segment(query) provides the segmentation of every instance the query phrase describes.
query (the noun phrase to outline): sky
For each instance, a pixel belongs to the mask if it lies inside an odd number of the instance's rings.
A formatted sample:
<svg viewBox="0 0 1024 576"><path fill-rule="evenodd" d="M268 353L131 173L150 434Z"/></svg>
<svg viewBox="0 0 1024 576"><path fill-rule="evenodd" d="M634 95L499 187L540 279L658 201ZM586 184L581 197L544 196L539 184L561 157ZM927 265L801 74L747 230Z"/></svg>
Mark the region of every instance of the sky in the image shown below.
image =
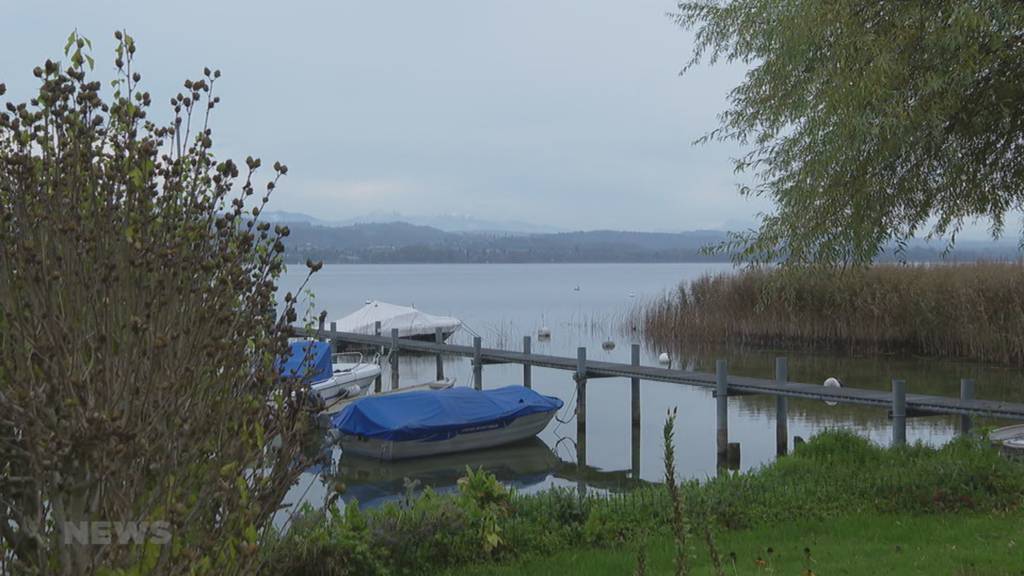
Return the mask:
<svg viewBox="0 0 1024 576"><path fill-rule="evenodd" d="M93 40L97 77L108 80L113 74L113 30L126 29L138 42L137 67L156 104L149 117L162 122L172 118L168 100L206 66L223 70L216 89L221 101L212 124L217 155L242 160L248 155L288 164L290 173L273 198L270 209L308 214L324 220L345 220L375 213L422 215L454 214L495 221L517 221L564 230L615 229L658 231L749 228L772 205L764 199L740 197L736 187L751 177L734 173L731 159L744 152L736 143L692 144L715 127L729 90L744 78L742 65L699 66L680 76L694 39L668 17L676 3L664 0L449 0L434 2L354 0L134 0L0 0L4 23L0 37L0 82L7 83L9 100L27 99L37 86L30 70L48 57L59 58L68 33L75 30ZM984 225L969 229L984 236Z"/></svg>
<svg viewBox="0 0 1024 576"><path fill-rule="evenodd" d="M768 203L740 197L730 159L742 152L733 144L693 145L692 141L714 128L728 90L742 79L744 69L734 66L702 67L680 76L693 39L666 15L676 4L662 0L446 0L441 2L190 0L171 2L104 0L1 0L5 23L0 46L0 80L9 86L8 99L28 98L36 85L30 70L48 57L59 58L68 33L75 29L92 40L98 78L112 76L113 30L126 28L138 44L137 68L157 104L152 119L171 118L167 100L179 91L181 82L209 66L223 71L217 90L222 99L213 123L215 146L220 157L260 156L267 165L278 159L289 166L289 175L271 207L337 221L376 212L422 215L459 214L490 220L519 221L565 229L676 230L749 226Z"/></svg>

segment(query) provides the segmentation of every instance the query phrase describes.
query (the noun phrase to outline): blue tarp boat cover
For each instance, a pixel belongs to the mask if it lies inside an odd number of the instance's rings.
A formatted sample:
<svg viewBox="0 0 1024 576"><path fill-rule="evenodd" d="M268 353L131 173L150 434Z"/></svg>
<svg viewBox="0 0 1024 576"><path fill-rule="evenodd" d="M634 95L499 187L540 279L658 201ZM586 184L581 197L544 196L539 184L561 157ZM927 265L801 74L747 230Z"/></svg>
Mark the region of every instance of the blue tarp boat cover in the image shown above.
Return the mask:
<svg viewBox="0 0 1024 576"><path fill-rule="evenodd" d="M506 426L515 419L535 413L556 411L564 405L560 399L542 395L522 386L508 386L502 388L483 391L467 388L453 388L448 390L411 392L359 399L346 407L332 418L332 426L345 434L394 441L436 441L448 439L462 433Z"/></svg>
<svg viewBox="0 0 1024 576"><path fill-rule="evenodd" d="M285 359L278 358L277 365L280 375L285 378L297 378L306 379L310 382L319 382L329 379L333 373L331 359L331 349L329 343L316 341L299 341L291 343L291 349L289 354Z"/></svg>

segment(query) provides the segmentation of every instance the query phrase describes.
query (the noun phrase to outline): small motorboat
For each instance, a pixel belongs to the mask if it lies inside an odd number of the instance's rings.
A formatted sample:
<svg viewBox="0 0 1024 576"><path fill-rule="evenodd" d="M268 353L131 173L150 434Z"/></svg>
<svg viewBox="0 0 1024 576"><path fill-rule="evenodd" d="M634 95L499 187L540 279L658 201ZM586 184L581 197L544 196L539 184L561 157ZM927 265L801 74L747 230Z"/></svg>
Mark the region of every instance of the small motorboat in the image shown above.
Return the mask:
<svg viewBox="0 0 1024 576"><path fill-rule="evenodd" d="M369 301L362 308L334 322L337 331L371 335L375 333L376 322L381 322L381 335L388 336L397 328L399 338L415 339L433 341L436 337L437 328L441 330L443 340L447 339L461 327L462 323L458 318L432 315L420 311L415 308L376 301Z"/></svg>
<svg viewBox="0 0 1024 576"><path fill-rule="evenodd" d="M544 429L563 404L560 399L543 395L522 386L508 386L502 388L483 391L467 388L454 388L449 390L412 392L387 396L374 396L357 399L332 417L331 424L345 453L384 460L398 460L501 446L535 436Z"/></svg>
<svg viewBox="0 0 1024 576"><path fill-rule="evenodd" d="M1024 456L1024 425L1018 424L994 429L989 433L989 440L994 444L999 447L1004 454L1017 457Z"/></svg>
<svg viewBox="0 0 1024 576"><path fill-rule="evenodd" d="M324 403L320 412L317 416L316 420L319 427L330 430L331 442L336 441L340 434L337 430L332 428L331 421L334 415L363 395L358 396L338 397L332 401ZM426 382L397 389L376 392L373 397L378 397L386 395L402 394L416 391L431 390L443 390L452 388L456 381L454 377L445 379Z"/></svg>
<svg viewBox="0 0 1024 576"><path fill-rule="evenodd" d="M362 395L372 382L382 371L375 362L365 362L359 352L332 355L330 345L326 342L303 340L292 342L289 356L278 363L280 373L283 377L308 379L310 390L326 403L342 398L352 398Z"/></svg>

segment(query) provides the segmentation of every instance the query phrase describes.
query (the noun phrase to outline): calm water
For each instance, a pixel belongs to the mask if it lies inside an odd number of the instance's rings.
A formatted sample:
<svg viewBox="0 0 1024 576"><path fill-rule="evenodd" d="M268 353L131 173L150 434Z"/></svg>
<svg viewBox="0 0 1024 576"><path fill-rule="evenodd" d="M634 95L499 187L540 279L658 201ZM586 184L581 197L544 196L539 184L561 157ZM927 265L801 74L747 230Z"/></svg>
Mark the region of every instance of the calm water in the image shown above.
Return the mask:
<svg viewBox="0 0 1024 576"><path fill-rule="evenodd" d="M471 344L472 331L482 336L484 347L520 348L523 335L532 335L534 352L574 357L577 346L588 346L588 358L629 363L630 344L637 336L628 326L629 312L642 300L655 297L702 273L730 271L730 264L694 264L363 265L325 266L309 284L317 310L328 310L328 321L344 316L371 299L415 306L425 312L456 316L468 327L454 337L454 342ZM600 491L623 491L641 481L662 480L661 429L667 409L679 407L676 429L678 476L702 479L715 473L715 402L709 391L675 384L643 382L641 392L642 419L638 464L632 453L628 379L595 379L588 382L587 457L583 468L576 464L573 382L569 372L533 368L533 388L539 392L564 399L566 407L558 417L568 423L553 422L535 441L500 449L392 464L341 457L339 449L329 449L333 464L307 472L288 500L322 503L330 486L338 479L348 487L343 500L372 505L401 497L410 482L450 491L467 465L486 467L504 481L527 493L553 486L581 486ZM958 395L960 377L975 377L978 397L1024 401L1024 371L973 364L909 358L857 358L789 354L791 381L818 382L835 375L847 386L888 389L892 377L906 378L910 392ZM790 435L808 437L826 428L849 428L880 443L888 443L890 427L884 410L790 400ZM730 399L730 441L742 443L742 470L772 461L775 453L774 397L747 396ZM696 352L672 350L673 366L714 372L714 357L728 357L731 373L771 378L775 353L767 351L719 350ZM955 420L949 416L909 419L908 440L940 445L955 433ZM403 356L400 360L402 386L434 380L434 357ZM521 365L486 365L483 371L484 388L521 384ZM469 359L446 360L445 375L457 377L457 386L472 385ZM295 265L281 282L282 291L296 290L306 270ZM643 364L656 364L658 354L672 347L644 347ZM549 327L553 337L544 343L535 338L539 327ZM615 342L614 350L602 350L603 341Z"/></svg>

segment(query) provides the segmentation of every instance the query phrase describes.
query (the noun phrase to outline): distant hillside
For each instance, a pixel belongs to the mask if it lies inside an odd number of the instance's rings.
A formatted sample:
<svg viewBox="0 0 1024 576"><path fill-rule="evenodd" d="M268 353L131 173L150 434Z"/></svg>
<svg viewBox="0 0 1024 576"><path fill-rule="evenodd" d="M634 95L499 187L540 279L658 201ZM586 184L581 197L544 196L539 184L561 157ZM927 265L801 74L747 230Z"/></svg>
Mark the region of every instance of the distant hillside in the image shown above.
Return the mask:
<svg viewBox="0 0 1024 576"><path fill-rule="evenodd" d="M346 226L332 226L303 222L286 222L292 233L286 241L286 259L290 262L303 262L308 258L329 263L515 263L602 262L705 262L728 261L724 255L708 256L700 253L703 247L716 244L726 239L726 233L719 231L695 231L676 233L597 231L536 234L481 232L448 232L432 227L399 222L357 224ZM915 262L993 260L1018 259L1020 253L1014 243L961 242L953 253L943 259L943 245L914 241L909 244L902 259ZM881 261L894 260L892 253L880 257Z"/></svg>
<svg viewBox="0 0 1024 576"><path fill-rule="evenodd" d="M420 216L404 215L398 212L377 212L343 220L326 220L302 213L274 210L263 212L266 219L273 222L306 223L325 226L349 226L357 224L383 224L401 222L422 226L427 226L448 232L480 232L525 234L562 232L563 230L552 227L517 221L505 221L487 220L461 214L444 214Z"/></svg>
<svg viewBox="0 0 1024 576"><path fill-rule="evenodd" d="M568 262L657 262L722 261L726 258L704 256L699 253L702 247L726 238L722 232L653 233L602 231L543 234L488 233L480 232L451 233L430 227L398 222L334 227L294 222L288 224L292 232L287 241L286 258L292 262L301 262L308 258L333 263L392 263L443 262L457 263Z"/></svg>

